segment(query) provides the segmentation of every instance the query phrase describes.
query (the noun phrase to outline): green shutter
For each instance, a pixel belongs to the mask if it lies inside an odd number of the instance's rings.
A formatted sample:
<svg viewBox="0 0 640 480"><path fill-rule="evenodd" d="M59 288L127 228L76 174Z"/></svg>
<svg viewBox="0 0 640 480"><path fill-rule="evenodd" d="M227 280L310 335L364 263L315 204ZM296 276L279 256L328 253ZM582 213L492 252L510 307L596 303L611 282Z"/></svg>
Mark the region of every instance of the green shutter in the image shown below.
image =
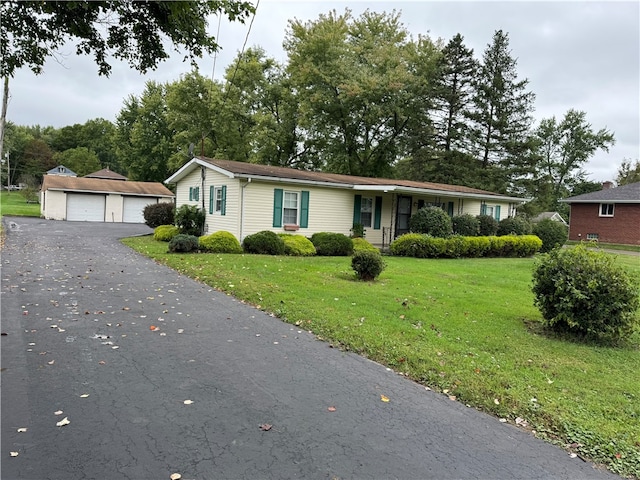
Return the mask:
<svg viewBox="0 0 640 480"><path fill-rule="evenodd" d="M454 202L448 202L447 208L447 212L449 216L453 217L454 213Z"/></svg>
<svg viewBox="0 0 640 480"><path fill-rule="evenodd" d="M193 200L198 201L199 199L199 187L194 187L193 190Z"/></svg>
<svg viewBox="0 0 640 480"><path fill-rule="evenodd" d="M192 201L193 199L193 187L189 187L189 201Z"/></svg>
<svg viewBox="0 0 640 480"><path fill-rule="evenodd" d="M354 225L360 223L361 219L361 202L362 196L360 195L355 195L354 198L353 224Z"/></svg>
<svg viewBox="0 0 640 480"><path fill-rule="evenodd" d="M283 196L283 189L274 189L274 193L273 216L273 227L282 227L282 218Z"/></svg>
<svg viewBox="0 0 640 480"><path fill-rule="evenodd" d="M483 202L481 205L480 211L480 215L486 215L486 204Z"/></svg>
<svg viewBox="0 0 640 480"><path fill-rule="evenodd" d="M309 206L309 191L304 191L304 189L301 193L301 201L300 224L300 228L308 228Z"/></svg>
<svg viewBox="0 0 640 480"><path fill-rule="evenodd" d="M495 219L498 221L500 221L501 206L500 205L496 205L498 206L495 206Z"/></svg>
<svg viewBox="0 0 640 480"><path fill-rule="evenodd" d="M209 201L209 214L213 214L214 212L214 186L210 186Z"/></svg>
<svg viewBox="0 0 640 480"><path fill-rule="evenodd" d="M376 196L375 199L374 221L374 229L380 229L381 227L381 221L382 201L382 197L380 196Z"/></svg>
<svg viewBox="0 0 640 480"><path fill-rule="evenodd" d="M226 192L227 188L224 184L221 188L222 194L221 192L222 197L221 202L221 215L226 215Z"/></svg>

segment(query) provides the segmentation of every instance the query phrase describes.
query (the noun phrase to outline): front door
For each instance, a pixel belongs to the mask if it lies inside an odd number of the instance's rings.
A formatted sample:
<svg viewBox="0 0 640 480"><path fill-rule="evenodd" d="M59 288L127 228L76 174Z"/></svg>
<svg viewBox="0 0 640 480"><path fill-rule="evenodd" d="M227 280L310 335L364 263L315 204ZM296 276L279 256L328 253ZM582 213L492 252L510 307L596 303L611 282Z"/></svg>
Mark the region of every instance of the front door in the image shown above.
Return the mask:
<svg viewBox="0 0 640 480"><path fill-rule="evenodd" d="M411 214L412 197L408 196L399 196L398 199L396 217L396 224L395 237L402 235L409 232L409 221Z"/></svg>

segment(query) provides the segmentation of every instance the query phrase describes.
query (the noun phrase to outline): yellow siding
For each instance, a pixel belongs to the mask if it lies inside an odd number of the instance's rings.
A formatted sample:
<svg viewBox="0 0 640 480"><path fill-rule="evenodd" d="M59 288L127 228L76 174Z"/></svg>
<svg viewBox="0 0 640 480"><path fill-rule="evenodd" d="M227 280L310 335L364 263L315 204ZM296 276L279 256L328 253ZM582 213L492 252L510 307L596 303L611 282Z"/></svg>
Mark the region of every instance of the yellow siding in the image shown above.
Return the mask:
<svg viewBox="0 0 640 480"><path fill-rule="evenodd" d="M206 220L205 233L208 234L218 231L227 231L231 233L240 240L240 180L236 179L232 179L215 171L208 169L206 173L205 189L204 196L205 202ZM210 193L210 186L217 187L226 186L226 202L225 215L221 215L220 212L209 213ZM188 197L188 188L187 190L187 199Z"/></svg>

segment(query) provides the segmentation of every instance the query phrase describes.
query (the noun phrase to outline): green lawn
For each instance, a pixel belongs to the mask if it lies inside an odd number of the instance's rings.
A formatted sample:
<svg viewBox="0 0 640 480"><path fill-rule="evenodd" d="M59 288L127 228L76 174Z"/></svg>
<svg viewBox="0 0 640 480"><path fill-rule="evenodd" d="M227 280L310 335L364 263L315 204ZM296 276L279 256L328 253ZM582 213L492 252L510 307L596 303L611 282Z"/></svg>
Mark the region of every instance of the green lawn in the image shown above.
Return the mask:
<svg viewBox="0 0 640 480"><path fill-rule="evenodd" d="M20 191L10 191L2 190L0 193L0 217L5 215L14 216L25 216L40 217L40 207L39 203L27 203L25 198Z"/></svg>
<svg viewBox="0 0 640 480"><path fill-rule="evenodd" d="M166 254L168 244L154 241L151 237L125 239L125 244L183 273L233 295L300 327L339 347L353 351L389 366L398 372L471 406L492 413L513 423L525 423L540 436L565 446L574 443L573 450L622 474L640 477L640 334L636 334L621 346L591 345L565 340L545 334L540 325L541 317L534 305L531 290L533 259L421 260L386 256L387 268L375 283L354 281L349 258L331 257L310 258L207 254ZM619 263L640 272L639 258L619 256Z"/></svg>

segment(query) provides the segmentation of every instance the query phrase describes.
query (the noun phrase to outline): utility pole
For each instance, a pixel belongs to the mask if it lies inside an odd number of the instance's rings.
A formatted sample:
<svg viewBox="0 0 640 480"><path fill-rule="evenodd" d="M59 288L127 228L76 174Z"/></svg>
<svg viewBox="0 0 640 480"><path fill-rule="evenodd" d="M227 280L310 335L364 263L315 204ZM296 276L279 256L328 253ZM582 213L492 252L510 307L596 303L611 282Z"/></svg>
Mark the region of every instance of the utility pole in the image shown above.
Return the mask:
<svg viewBox="0 0 640 480"><path fill-rule="evenodd" d="M9 76L7 75L4 79L3 97L2 104L2 110L0 120L0 160L2 158L4 143L5 124L6 120L7 107L9 91ZM9 163L8 166L7 191L10 184L10 176ZM9 157L7 154L7 163L9 161Z"/></svg>

